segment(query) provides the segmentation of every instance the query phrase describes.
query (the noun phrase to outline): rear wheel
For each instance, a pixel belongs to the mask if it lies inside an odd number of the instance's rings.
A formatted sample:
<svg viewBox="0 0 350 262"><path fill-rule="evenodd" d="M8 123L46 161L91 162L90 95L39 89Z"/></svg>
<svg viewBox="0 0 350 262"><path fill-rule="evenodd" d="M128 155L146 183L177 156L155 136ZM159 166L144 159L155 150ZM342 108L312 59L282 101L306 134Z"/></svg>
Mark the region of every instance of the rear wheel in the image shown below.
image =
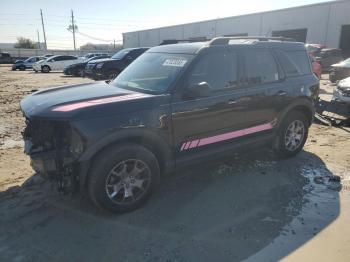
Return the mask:
<svg viewBox="0 0 350 262"><path fill-rule="evenodd" d="M307 139L308 133L309 124L307 118L301 113L296 111L291 113L282 121L278 134L278 138L277 145L275 151L279 157L291 157L295 155L301 151Z"/></svg>
<svg viewBox="0 0 350 262"><path fill-rule="evenodd" d="M334 72L330 72L329 76L329 80L333 83L335 83L337 80L335 76L335 73Z"/></svg>
<svg viewBox="0 0 350 262"><path fill-rule="evenodd" d="M117 213L129 212L136 209L145 203L158 184L160 173L158 162L153 153L141 146L133 144L126 144L115 147L112 147L102 152L95 160L89 175L89 179L88 186L90 197L96 205L104 209Z"/></svg>
<svg viewBox="0 0 350 262"><path fill-rule="evenodd" d="M50 67L46 65L42 66L41 72L44 73L49 73L50 71Z"/></svg>
<svg viewBox="0 0 350 262"><path fill-rule="evenodd" d="M84 77L84 69L79 69L77 75L77 76Z"/></svg>

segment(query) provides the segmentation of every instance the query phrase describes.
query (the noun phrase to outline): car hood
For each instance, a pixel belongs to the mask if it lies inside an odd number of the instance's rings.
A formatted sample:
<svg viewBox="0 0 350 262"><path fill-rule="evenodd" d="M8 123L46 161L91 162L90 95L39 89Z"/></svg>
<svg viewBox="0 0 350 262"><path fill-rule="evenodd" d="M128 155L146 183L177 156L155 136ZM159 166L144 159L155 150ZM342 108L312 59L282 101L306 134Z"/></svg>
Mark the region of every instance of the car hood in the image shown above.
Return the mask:
<svg viewBox="0 0 350 262"><path fill-rule="evenodd" d="M91 64L95 64L107 62L112 61L120 61L119 59L106 58L102 59L93 60L87 63Z"/></svg>
<svg viewBox="0 0 350 262"><path fill-rule="evenodd" d="M334 64L333 63L332 67L337 67L350 68L350 64L342 62Z"/></svg>
<svg viewBox="0 0 350 262"><path fill-rule="evenodd" d="M339 88L343 90L350 90L350 77L344 79L340 81L339 80L338 87Z"/></svg>
<svg viewBox="0 0 350 262"><path fill-rule="evenodd" d="M62 86L38 91L30 95L21 101L20 105L23 113L27 118L33 118L59 120L91 118L104 116L134 110L142 110L159 105L160 101L164 95L153 95L121 89L103 82L96 82L98 83L82 84L78 85Z"/></svg>

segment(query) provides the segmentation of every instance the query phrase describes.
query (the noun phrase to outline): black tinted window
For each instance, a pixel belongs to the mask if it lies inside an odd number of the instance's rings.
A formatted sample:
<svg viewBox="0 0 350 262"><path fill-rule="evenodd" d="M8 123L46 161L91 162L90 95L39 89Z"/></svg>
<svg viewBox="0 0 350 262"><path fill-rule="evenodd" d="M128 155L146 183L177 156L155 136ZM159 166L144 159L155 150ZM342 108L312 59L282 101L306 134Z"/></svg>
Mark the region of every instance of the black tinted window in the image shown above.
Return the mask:
<svg viewBox="0 0 350 262"><path fill-rule="evenodd" d="M238 79L237 74L237 53L216 52L204 55L196 64L190 74L188 81L189 86L197 84L203 82L207 82L213 90L218 90L228 88L232 88L237 86Z"/></svg>
<svg viewBox="0 0 350 262"><path fill-rule="evenodd" d="M304 51L287 51L289 52L285 52L285 53L289 59L297 69L299 74L302 75L311 74L311 72L310 61L306 52Z"/></svg>
<svg viewBox="0 0 350 262"><path fill-rule="evenodd" d="M270 51L261 49L261 50L257 49L253 49L246 52L244 56L245 64L245 83L251 85L257 84L274 82L278 80L279 78L278 68L274 58Z"/></svg>
<svg viewBox="0 0 350 262"><path fill-rule="evenodd" d="M77 59L77 57L71 56L64 56L64 59L62 60L73 60Z"/></svg>
<svg viewBox="0 0 350 262"><path fill-rule="evenodd" d="M51 59L53 60L51 61L61 61L65 60L64 57L65 56L59 56Z"/></svg>

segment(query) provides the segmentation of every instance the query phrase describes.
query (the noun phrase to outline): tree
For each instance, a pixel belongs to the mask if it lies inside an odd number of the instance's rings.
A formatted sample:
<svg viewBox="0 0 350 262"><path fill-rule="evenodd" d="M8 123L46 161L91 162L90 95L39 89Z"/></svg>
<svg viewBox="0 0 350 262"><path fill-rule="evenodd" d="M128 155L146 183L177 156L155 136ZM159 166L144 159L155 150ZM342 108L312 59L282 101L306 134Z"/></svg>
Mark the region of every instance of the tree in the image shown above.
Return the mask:
<svg viewBox="0 0 350 262"><path fill-rule="evenodd" d="M15 48L20 48L33 49L37 48L37 44L33 41L30 39L23 37L18 37L17 39L17 43L15 44Z"/></svg>

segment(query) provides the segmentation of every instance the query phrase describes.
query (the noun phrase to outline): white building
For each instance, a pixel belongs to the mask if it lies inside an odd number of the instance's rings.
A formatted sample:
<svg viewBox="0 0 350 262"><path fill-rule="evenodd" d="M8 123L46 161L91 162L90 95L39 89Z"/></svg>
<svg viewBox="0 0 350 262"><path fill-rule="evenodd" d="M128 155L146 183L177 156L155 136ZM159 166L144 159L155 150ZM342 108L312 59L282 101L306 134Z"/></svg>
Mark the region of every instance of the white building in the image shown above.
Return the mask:
<svg viewBox="0 0 350 262"><path fill-rule="evenodd" d="M291 37L300 41L310 43L324 44L329 47L341 48L344 52L350 56L350 0L339 0L334 1L278 10L223 18L179 25L164 27L132 32L123 33L123 39L124 47L130 47L153 46L158 45L165 40L180 39L188 39L213 38L219 36L280 36Z"/></svg>

